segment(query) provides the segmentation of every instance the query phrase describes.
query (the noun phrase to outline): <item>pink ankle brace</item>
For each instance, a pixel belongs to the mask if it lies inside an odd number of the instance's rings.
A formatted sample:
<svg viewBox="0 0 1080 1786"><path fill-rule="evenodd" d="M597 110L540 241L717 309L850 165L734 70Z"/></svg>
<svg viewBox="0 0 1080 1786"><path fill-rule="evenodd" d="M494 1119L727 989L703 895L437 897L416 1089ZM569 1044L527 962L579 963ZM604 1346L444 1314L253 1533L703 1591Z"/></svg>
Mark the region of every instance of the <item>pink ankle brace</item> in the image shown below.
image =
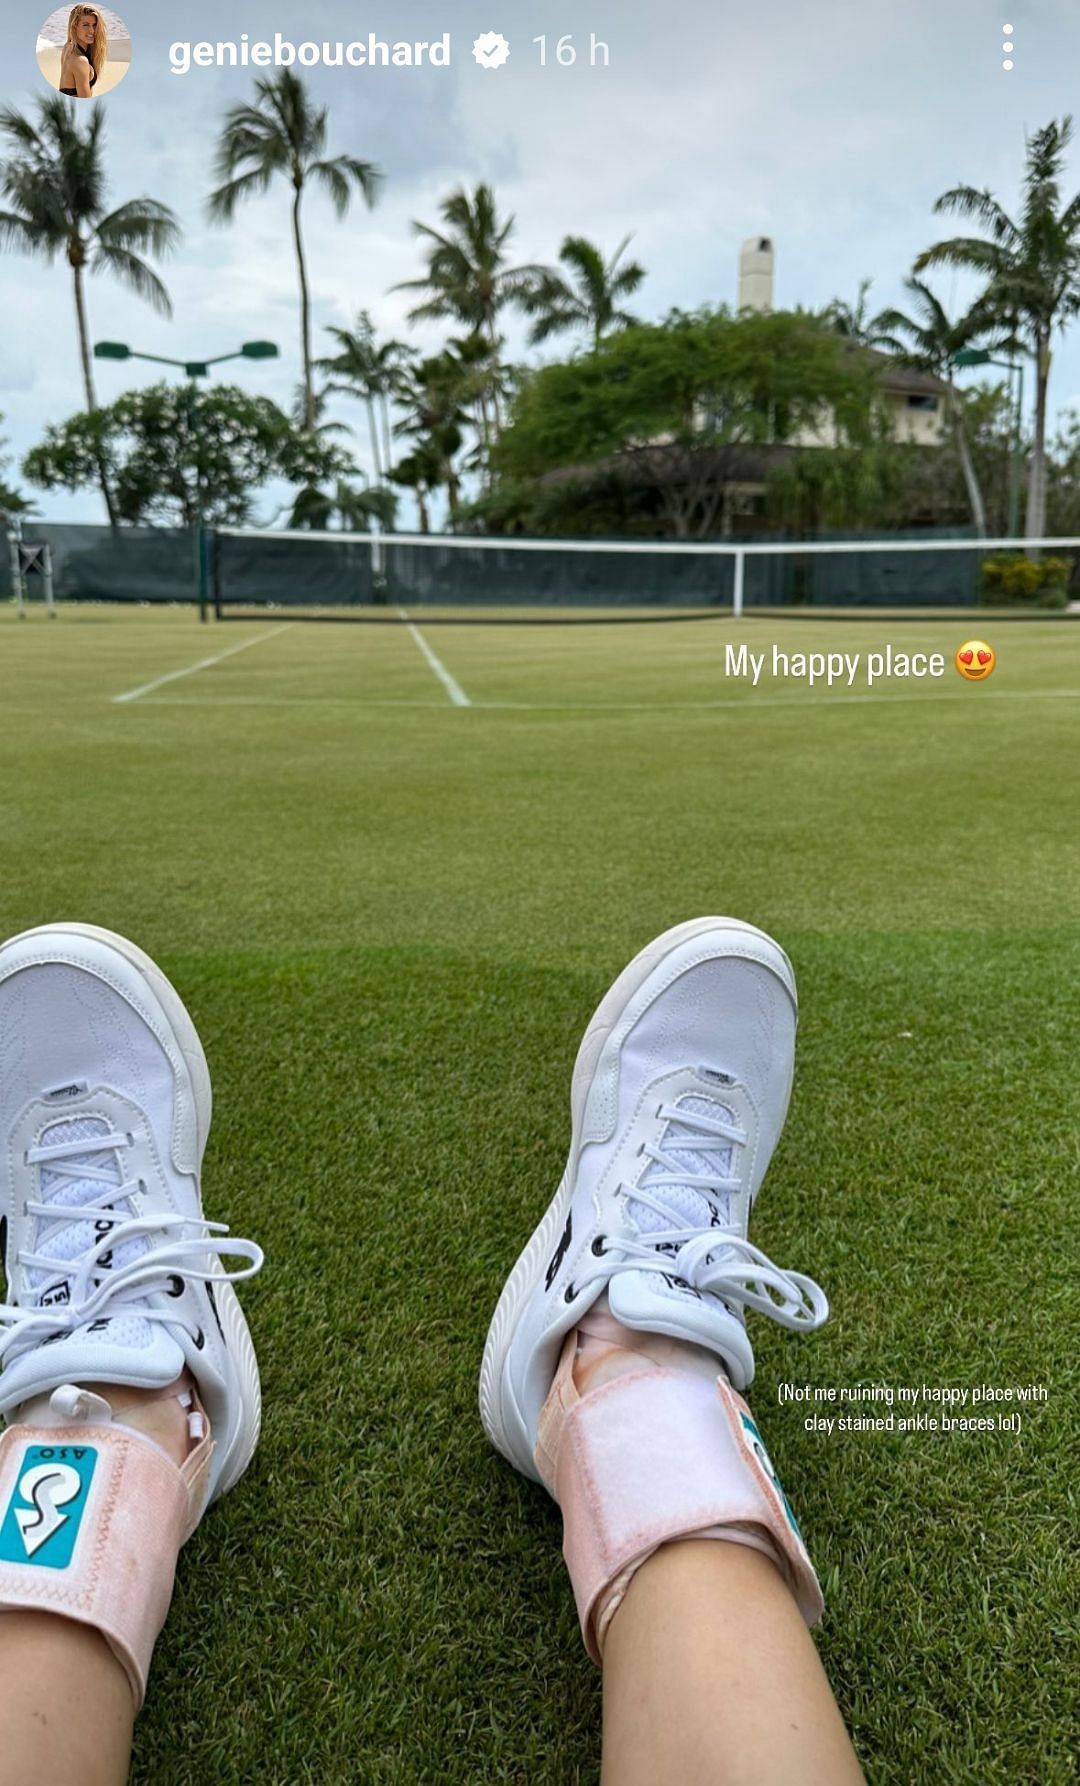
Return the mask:
<svg viewBox="0 0 1080 1786"><path fill-rule="evenodd" d="M112 1423L110 1404L95 1395L66 1386L54 1392L51 1405L61 1424L12 1425L0 1439L0 1611L50 1611L99 1629L127 1673L137 1710L141 1709L154 1645L169 1608L179 1550L198 1524L206 1499L212 1442L197 1404L189 1419L189 1431L198 1441L181 1467L174 1463L154 1440L133 1428Z"/></svg>
<svg viewBox="0 0 1080 1786"><path fill-rule="evenodd" d="M606 1632L636 1570L665 1542L695 1537L726 1539L761 1550L777 1564L808 1625L813 1625L824 1610L820 1587L797 1525L750 1412L722 1375L709 1379L686 1369L652 1367L616 1377L580 1396L572 1378L577 1336L571 1333L540 1421L536 1459L563 1513L565 1557L575 1595L586 1650L600 1663Z"/></svg>

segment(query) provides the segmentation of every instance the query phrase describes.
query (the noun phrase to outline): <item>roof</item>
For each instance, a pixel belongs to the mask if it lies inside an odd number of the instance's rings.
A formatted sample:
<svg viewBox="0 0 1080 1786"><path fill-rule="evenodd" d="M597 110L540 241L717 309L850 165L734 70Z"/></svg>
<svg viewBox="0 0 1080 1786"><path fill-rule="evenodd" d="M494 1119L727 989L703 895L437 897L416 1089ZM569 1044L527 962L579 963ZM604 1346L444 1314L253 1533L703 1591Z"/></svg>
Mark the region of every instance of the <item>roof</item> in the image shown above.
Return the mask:
<svg viewBox="0 0 1080 1786"><path fill-rule="evenodd" d="M886 389L900 393L940 395L947 391L949 385L934 374L905 364L894 356L852 343L847 343L847 351L861 353L873 365Z"/></svg>

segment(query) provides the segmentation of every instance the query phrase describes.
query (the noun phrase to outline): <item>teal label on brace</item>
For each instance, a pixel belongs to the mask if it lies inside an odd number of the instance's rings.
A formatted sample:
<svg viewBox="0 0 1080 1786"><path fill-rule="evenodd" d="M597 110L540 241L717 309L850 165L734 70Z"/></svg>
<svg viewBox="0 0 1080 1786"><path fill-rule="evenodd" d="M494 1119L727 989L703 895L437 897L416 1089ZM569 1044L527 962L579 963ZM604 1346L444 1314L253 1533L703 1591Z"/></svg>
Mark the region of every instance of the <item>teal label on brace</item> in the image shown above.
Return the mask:
<svg viewBox="0 0 1080 1786"><path fill-rule="evenodd" d="M753 1420L744 1412L740 1411L740 1419L745 1432L749 1435L751 1446L777 1491L783 1504L789 1522L800 1542L803 1543L801 1531L760 1434Z"/></svg>
<svg viewBox="0 0 1080 1786"><path fill-rule="evenodd" d="M17 1479L0 1524L0 1561L57 1569L66 1569L72 1559L99 1453L92 1446L54 1445L28 1445L19 1467Z"/></svg>

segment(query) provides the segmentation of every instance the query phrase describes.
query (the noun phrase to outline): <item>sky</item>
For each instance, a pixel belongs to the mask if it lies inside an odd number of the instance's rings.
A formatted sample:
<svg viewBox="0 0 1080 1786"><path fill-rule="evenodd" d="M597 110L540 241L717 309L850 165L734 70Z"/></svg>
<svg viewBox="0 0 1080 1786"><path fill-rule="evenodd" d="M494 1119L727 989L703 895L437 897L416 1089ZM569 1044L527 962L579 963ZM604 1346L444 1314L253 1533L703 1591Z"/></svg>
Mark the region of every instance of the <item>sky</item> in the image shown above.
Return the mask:
<svg viewBox="0 0 1080 1786"><path fill-rule="evenodd" d="M313 296L316 354L331 350L325 327L349 325L363 306L383 331L437 351L443 326L408 324L410 297L391 288L423 271L412 221L437 223L439 202L461 184L492 183L501 212L515 216L514 260L554 262L565 234L585 234L610 253L626 234L649 276L633 302L639 316L735 300L739 248L747 236L766 234L776 243L776 306L821 306L837 296L854 303L860 279L872 278L872 307L903 302L901 283L917 253L955 227L931 214L936 197L956 182L990 188L1011 211L1017 206L1026 133L1069 110L1080 64L1080 7L1075 0L817 0L760 0L752 7L708 0L581 0L371 1L127 0L118 9L132 37L132 66L121 86L102 100L111 204L147 193L173 207L185 231L178 253L161 267L175 310L170 321L102 276L88 284L91 336L178 358L224 353L255 337L279 343L281 360L223 367L223 374L288 406L301 376L297 287L289 230L290 189L282 183L243 207L229 228L209 225L204 210L223 112L252 97L257 69L206 67L171 73L171 44L282 37L294 41L451 39L450 67L308 68L304 77L329 114L328 154L350 153L377 164L384 177L375 209L356 202L343 224L317 191L306 196L304 223ZM82 404L69 269L5 251L1 255L0 414L13 460ZM5 0L7 103L29 114L48 92L34 56L47 5ZM1080 323L1057 344L1050 407L1080 409ZM161 376L161 368L131 362L96 366L99 400ZM35 493L41 513L55 521L101 519L99 496ZM499 30L511 43L505 66L484 70L471 57L474 37ZM355 428L354 456L367 466L366 425L360 406L341 399L334 413ZM948 307L971 298L963 275L941 273L937 286ZM554 45L568 29L579 57L571 68L557 65ZM1070 152L1066 192L1080 191L1080 137ZM274 521L283 492L260 496L256 519ZM527 355L523 324L506 323L512 353ZM608 66L590 65L591 37L608 45ZM1012 25L1013 70L1003 71L1004 25ZM547 36L547 67L539 66L539 35Z"/></svg>

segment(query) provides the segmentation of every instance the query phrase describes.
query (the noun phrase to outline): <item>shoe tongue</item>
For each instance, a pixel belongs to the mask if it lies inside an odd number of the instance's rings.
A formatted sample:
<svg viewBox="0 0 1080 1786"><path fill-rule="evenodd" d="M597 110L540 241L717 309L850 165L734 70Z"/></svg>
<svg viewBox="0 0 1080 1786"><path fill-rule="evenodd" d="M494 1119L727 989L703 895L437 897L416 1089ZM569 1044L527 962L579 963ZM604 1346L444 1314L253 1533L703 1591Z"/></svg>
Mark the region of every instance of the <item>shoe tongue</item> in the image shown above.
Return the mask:
<svg viewBox="0 0 1080 1786"><path fill-rule="evenodd" d="M90 1211L84 1219L68 1216L67 1209L98 1202L107 1188L100 1178L78 1179L77 1172L82 1165L102 1174L119 1187L123 1181L121 1157L115 1148L92 1145L111 1132L106 1119L89 1116L68 1119L50 1126L41 1136L43 1146L86 1141L86 1154L66 1158L64 1172L46 1163L40 1167L40 1203L63 1208L56 1218L39 1217L32 1251L54 1262L53 1269L36 1268L28 1275L42 1307L63 1306L70 1302L73 1282L68 1268L103 1237L97 1225L110 1218L121 1221L135 1214L129 1198L118 1198ZM151 1324L132 1311L110 1320L111 1338L135 1346L146 1346L151 1338ZM94 1276L122 1267L146 1253L150 1242L143 1237L134 1237L103 1255Z"/></svg>
<svg viewBox="0 0 1080 1786"><path fill-rule="evenodd" d="M735 1177L734 1144L720 1141L702 1152L703 1132L691 1124L673 1119L664 1127L658 1145L672 1163L670 1167L653 1161L637 1184L650 1191L667 1215L636 1198L627 1197L627 1213L645 1243L651 1235L680 1226L692 1231L729 1225L732 1193L690 1184L662 1183L653 1188L654 1180L672 1177L676 1170L718 1178ZM698 1291L674 1276L674 1256L679 1249L674 1242L658 1242L657 1253L672 1255L672 1275L628 1268L615 1273L608 1286L611 1313L628 1327L659 1330L709 1347L728 1357L733 1347L741 1355L745 1345L741 1321L715 1293ZM689 1095L677 1100L678 1111L736 1125L732 1110L708 1097ZM713 1257L720 1258L729 1249L719 1244Z"/></svg>
<svg viewBox="0 0 1080 1786"><path fill-rule="evenodd" d="M639 1199L629 1198L626 1211L643 1238L678 1225L693 1229L727 1225L730 1220L730 1193L688 1184L660 1183L653 1194L671 1215L664 1215ZM675 1170L683 1169L692 1176L732 1177L734 1144L717 1139L703 1151L704 1137L699 1127L672 1119L663 1129L658 1146L671 1159L671 1167L653 1161L638 1182L641 1187L651 1192L654 1181L672 1177ZM696 1115L735 1126L731 1109L703 1096L688 1095L679 1099L675 1108L691 1117ZM659 1243L658 1250L676 1252L675 1243Z"/></svg>
<svg viewBox="0 0 1080 1786"><path fill-rule="evenodd" d="M43 1337L31 1333L22 1347L16 1341L6 1355L0 1383L0 1411L9 1414L34 1397L51 1394L58 1385L102 1382L161 1388L175 1381L186 1365L185 1352L166 1324L146 1319L136 1302L107 1304L103 1313L73 1328L60 1326ZM129 1198L119 1196L105 1203L109 1183L123 1184L123 1154L101 1142L111 1133L103 1117L72 1117L52 1125L41 1136L42 1145L85 1142L86 1152L67 1157L64 1172L44 1162L39 1169L39 1203L59 1209L57 1215L37 1217L30 1250L51 1262L50 1267L35 1267L29 1274L32 1287L40 1293L39 1306L59 1312L72 1301L74 1262L98 1242L97 1224L110 1215L121 1222L135 1213ZM152 1242L138 1235L105 1253L93 1272L102 1278L146 1254ZM106 1178L79 1178L80 1167L105 1173ZM85 1218L77 1214L79 1206L87 1206Z"/></svg>

